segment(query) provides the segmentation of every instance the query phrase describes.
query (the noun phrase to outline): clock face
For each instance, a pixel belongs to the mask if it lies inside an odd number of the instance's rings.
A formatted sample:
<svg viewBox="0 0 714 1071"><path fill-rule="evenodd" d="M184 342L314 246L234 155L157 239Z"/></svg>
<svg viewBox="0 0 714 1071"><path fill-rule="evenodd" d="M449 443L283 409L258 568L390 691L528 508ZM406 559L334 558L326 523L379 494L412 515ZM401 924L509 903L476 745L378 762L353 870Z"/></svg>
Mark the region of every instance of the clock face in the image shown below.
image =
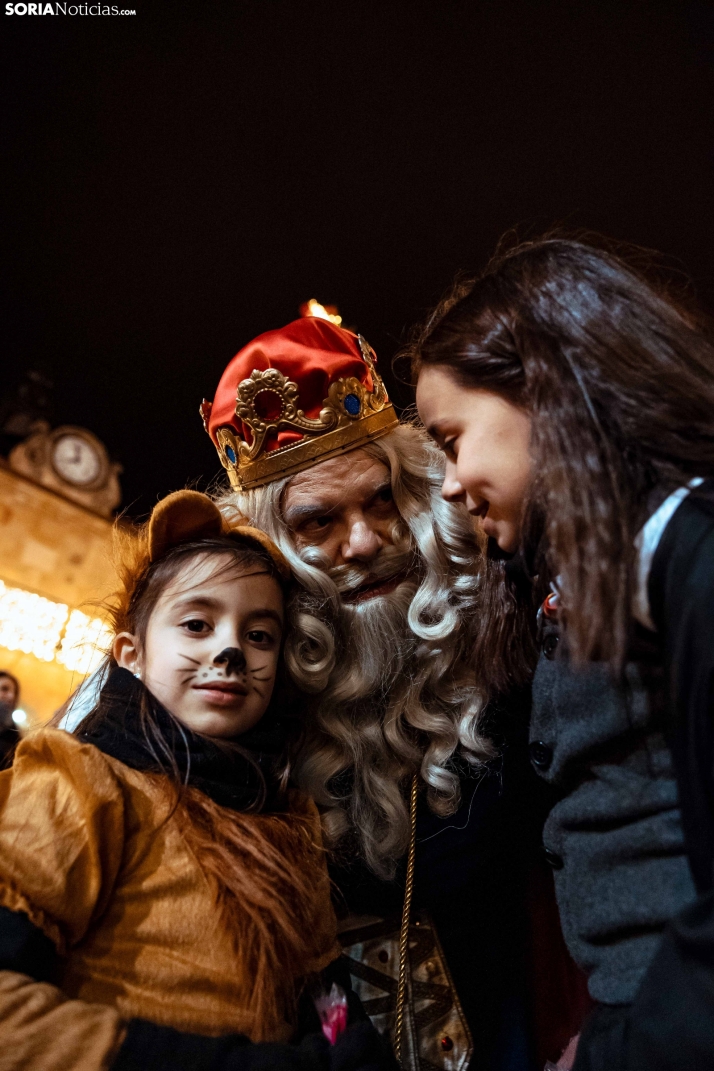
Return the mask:
<svg viewBox="0 0 714 1071"><path fill-rule="evenodd" d="M86 486L95 482L98 478L102 469L102 460L96 447L87 439L79 435L69 433L59 437L54 443L52 451L52 464L59 476L66 481L77 486Z"/></svg>

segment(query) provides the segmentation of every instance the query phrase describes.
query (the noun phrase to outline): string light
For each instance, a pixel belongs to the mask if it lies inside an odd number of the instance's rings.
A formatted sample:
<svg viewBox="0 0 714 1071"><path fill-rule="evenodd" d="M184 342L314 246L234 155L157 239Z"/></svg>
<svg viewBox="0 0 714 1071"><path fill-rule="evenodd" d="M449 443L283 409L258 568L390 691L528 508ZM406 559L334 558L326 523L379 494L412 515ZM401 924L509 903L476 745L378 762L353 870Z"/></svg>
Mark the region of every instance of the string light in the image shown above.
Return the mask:
<svg viewBox="0 0 714 1071"><path fill-rule="evenodd" d="M0 579L0 645L10 651L22 651L46 662L56 661L69 670L84 675L91 673L101 660L111 640L111 631L101 618L93 618L79 610L70 610L67 605L21 589L9 587Z"/></svg>
<svg viewBox="0 0 714 1071"><path fill-rule="evenodd" d="M16 588L9 588L0 580L0 645L10 650L20 650L46 662L53 661L68 614L68 606Z"/></svg>
<svg viewBox="0 0 714 1071"><path fill-rule="evenodd" d="M81 611L76 609L71 612L56 660L68 669L86 675L97 668L109 645L112 635L111 630L101 618L91 618Z"/></svg>
<svg viewBox="0 0 714 1071"><path fill-rule="evenodd" d="M12 719L15 725L21 727L25 727L28 721L28 717L25 711L20 708L16 708L12 714Z"/></svg>

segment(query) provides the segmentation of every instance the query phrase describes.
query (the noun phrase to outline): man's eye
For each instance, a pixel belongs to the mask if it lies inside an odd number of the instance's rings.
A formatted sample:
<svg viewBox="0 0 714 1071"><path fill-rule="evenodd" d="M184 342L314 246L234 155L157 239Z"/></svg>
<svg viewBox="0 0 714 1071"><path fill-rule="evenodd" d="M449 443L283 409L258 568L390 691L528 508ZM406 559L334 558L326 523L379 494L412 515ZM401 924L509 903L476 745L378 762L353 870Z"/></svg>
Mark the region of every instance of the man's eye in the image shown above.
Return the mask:
<svg viewBox="0 0 714 1071"><path fill-rule="evenodd" d="M206 622L199 619L191 619L182 623L182 627L188 631L195 634L200 634L208 630L209 626Z"/></svg>
<svg viewBox="0 0 714 1071"><path fill-rule="evenodd" d="M456 459L456 452L455 445L457 441L455 437L444 442L442 446L442 450L445 455L451 459Z"/></svg>
<svg viewBox="0 0 714 1071"><path fill-rule="evenodd" d="M379 491L375 497L375 502L380 503L391 503L393 500L393 495L391 487L385 487Z"/></svg>
<svg viewBox="0 0 714 1071"><path fill-rule="evenodd" d="M322 530L326 528L330 525L332 518L329 516L323 516L317 517L309 521L305 527L306 530L316 530L314 529Z"/></svg>

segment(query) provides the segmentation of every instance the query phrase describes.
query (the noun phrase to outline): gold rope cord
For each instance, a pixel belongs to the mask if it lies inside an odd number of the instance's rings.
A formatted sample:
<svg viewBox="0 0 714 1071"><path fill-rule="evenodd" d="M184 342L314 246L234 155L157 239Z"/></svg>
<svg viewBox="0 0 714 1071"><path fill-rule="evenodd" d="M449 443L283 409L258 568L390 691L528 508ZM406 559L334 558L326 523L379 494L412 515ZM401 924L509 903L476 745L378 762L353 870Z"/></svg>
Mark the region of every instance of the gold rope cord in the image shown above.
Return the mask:
<svg viewBox="0 0 714 1071"><path fill-rule="evenodd" d="M415 772L412 779L410 797L410 832L403 911L401 924L399 950L399 971L394 1034L394 1052L398 1063L402 1068L403 1027L407 992L407 981L409 966L409 955L408 951L410 915L414 880L416 833L416 822L418 783L418 776Z"/></svg>

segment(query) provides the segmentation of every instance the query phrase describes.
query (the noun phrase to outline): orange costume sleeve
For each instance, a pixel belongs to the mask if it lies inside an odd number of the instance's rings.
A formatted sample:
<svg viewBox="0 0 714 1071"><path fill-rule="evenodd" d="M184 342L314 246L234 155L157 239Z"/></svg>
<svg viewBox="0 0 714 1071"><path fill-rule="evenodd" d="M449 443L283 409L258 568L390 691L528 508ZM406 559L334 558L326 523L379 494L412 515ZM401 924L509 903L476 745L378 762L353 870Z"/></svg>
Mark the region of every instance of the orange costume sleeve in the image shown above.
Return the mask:
<svg viewBox="0 0 714 1071"><path fill-rule="evenodd" d="M317 813L313 802L294 791L289 813L253 815L230 811L201 796L202 819L194 822L185 804L172 808L163 778L135 770L65 732L48 729L27 738L18 747L13 768L0 773L0 907L22 913L51 940L61 958L61 989L11 971L0 971L0 1071L96 1071L110 1067L129 1020L137 1017L187 1033L214 1037L240 1033L256 1041L288 1041L294 1028L277 997L310 972L319 971L340 954ZM301 909L285 932L292 934L292 958L278 957L279 970L266 958L263 942L266 915L277 922L279 910L298 902ZM230 889L224 878L230 868L239 883ZM263 990L258 984L256 962L265 974Z"/></svg>
<svg viewBox="0 0 714 1071"><path fill-rule="evenodd" d="M100 752L89 746L62 748L61 733L49 732L24 740L18 748L14 766L0 774L0 905L23 913L51 939L61 955L82 938L90 924L105 906L121 863L124 832L123 794ZM68 999L55 987L7 970L0 972L0 1070L11 1071L31 1068L35 1071L92 1071L109 1067L122 1038L123 1026L117 1011L109 1006Z"/></svg>

